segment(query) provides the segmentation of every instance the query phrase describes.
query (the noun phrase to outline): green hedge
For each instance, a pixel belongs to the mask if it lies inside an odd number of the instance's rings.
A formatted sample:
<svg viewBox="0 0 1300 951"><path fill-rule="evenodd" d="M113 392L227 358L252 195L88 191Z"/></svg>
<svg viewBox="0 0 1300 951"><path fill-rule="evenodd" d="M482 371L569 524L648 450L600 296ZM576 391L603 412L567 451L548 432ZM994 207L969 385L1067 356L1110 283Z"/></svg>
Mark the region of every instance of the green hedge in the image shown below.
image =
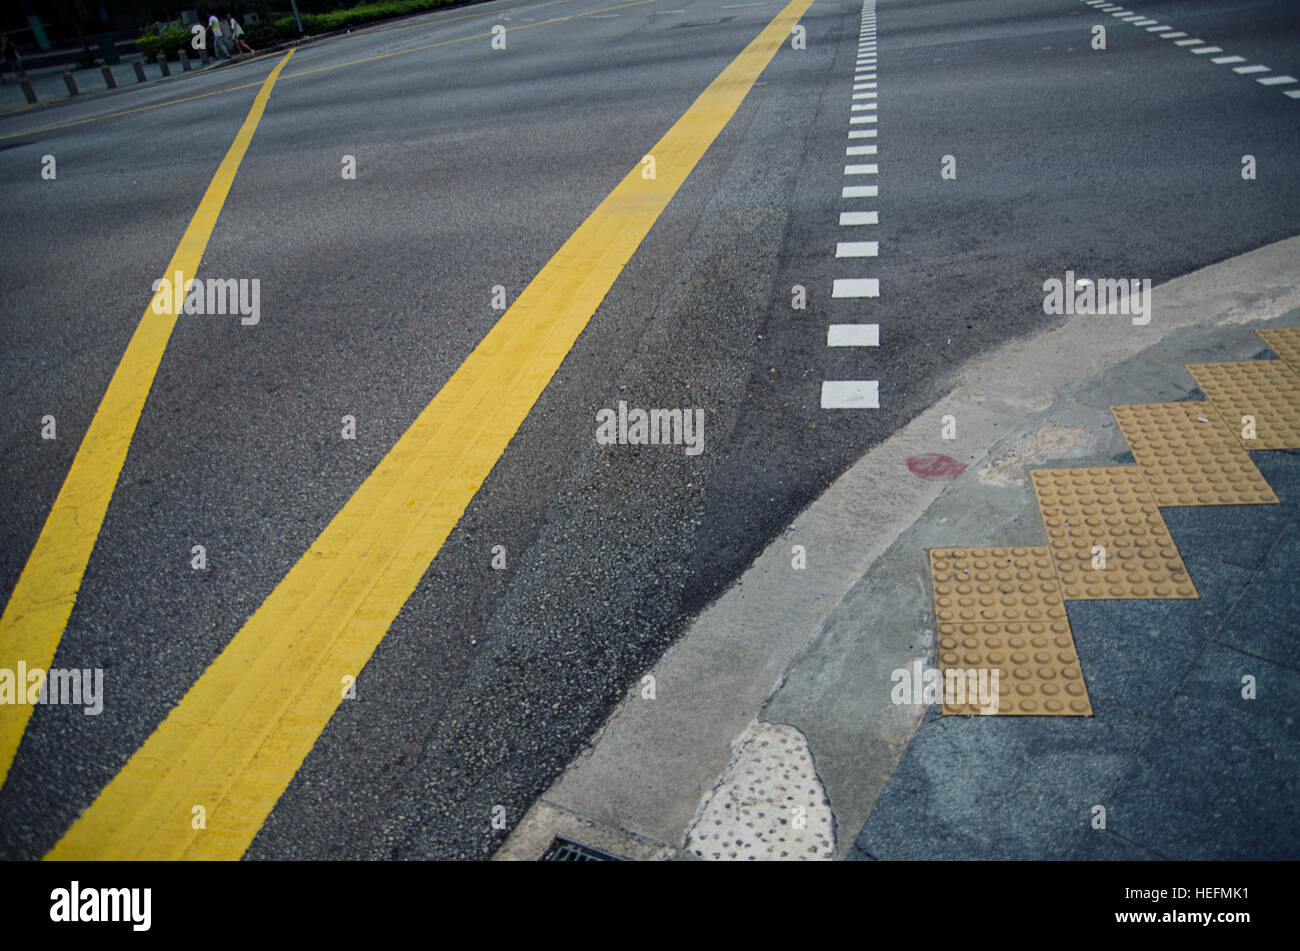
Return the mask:
<svg viewBox="0 0 1300 951"><path fill-rule="evenodd" d="M303 27L309 33L323 33L378 20L386 19L434 9L451 4L455 0L382 0L350 8L321 14L302 15Z"/></svg>
<svg viewBox="0 0 1300 951"><path fill-rule="evenodd" d="M256 51L286 40L297 38L299 34L295 25L292 15L273 14L269 16L264 16L257 22L242 24L245 32L245 42Z"/></svg>
<svg viewBox="0 0 1300 951"><path fill-rule="evenodd" d="M178 59L177 50L182 47L187 47L187 53L192 34L190 28L177 20L166 24L155 23L145 29L137 42L137 49L149 59L154 59L159 52L164 52L169 59Z"/></svg>
<svg viewBox="0 0 1300 951"><path fill-rule="evenodd" d="M468 1L464 0L379 0L352 7L323 13L301 13L302 29L308 34L320 34L367 23L431 10ZM258 21L250 23L241 22L245 33L245 41L256 50L298 37L299 33L292 12L261 13ZM141 52L152 58L160 51L166 51L169 58L176 58L175 49L190 44L190 28L178 22L154 24L143 32L137 44Z"/></svg>

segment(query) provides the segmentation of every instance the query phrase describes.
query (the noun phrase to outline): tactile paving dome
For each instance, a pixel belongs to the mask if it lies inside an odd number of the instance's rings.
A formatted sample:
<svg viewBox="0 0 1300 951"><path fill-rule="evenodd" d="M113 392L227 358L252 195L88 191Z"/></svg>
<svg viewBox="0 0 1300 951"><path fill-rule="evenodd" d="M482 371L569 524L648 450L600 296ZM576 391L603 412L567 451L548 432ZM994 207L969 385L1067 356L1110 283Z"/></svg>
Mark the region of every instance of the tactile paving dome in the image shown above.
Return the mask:
<svg viewBox="0 0 1300 951"><path fill-rule="evenodd" d="M1136 466L1045 470L1033 470L1031 476L1064 598L1075 599L1194 598L1198 595L1140 470ZM1101 546L1100 558L1094 558L1094 546Z"/></svg>
<svg viewBox="0 0 1300 951"><path fill-rule="evenodd" d="M940 622L1038 621L1066 619L1063 601L1049 551L1044 547L1027 547L965 548L934 549L929 552L936 614Z"/></svg>
<svg viewBox="0 0 1300 951"><path fill-rule="evenodd" d="M998 671L997 702L999 715L1084 716L1093 714L1068 621L1061 619L1046 622L956 623L939 625L937 637L940 670ZM945 688L943 711L947 716L981 714L981 707L976 703L948 703L949 699L960 699L961 693L950 696ZM949 675L945 673L943 682L947 684ZM991 676L985 683L991 686Z"/></svg>
<svg viewBox="0 0 1300 951"><path fill-rule="evenodd" d="M1137 466L1032 471L1032 479L1051 546L932 549L929 554L935 607L939 666L945 689L960 672L962 686L979 688L978 672L999 672L998 715L1091 715L1091 707L1062 599L1193 598L1198 597L1158 506L1278 503L1278 498L1249 457L1246 449L1300 448L1300 327L1257 331L1282 360L1188 365L1208 401L1111 406L1112 412L1133 453ZM950 694L944 689L944 714L983 714L979 699ZM1255 440L1245 440L1238 425L1243 415L1255 416ZM1096 544L1105 550L1106 568L1093 568Z"/></svg>
<svg viewBox="0 0 1300 951"><path fill-rule="evenodd" d="M1255 331L1279 357L1289 365L1293 371L1300 374L1300 326L1290 328L1277 328Z"/></svg>
<svg viewBox="0 0 1300 951"><path fill-rule="evenodd" d="M1278 503L1277 496L1242 447L1233 431L1229 430L1212 406L1204 402L1185 402L1112 406L1111 409L1159 506L1179 506Z"/></svg>
<svg viewBox="0 0 1300 951"><path fill-rule="evenodd" d="M1187 368L1230 430L1235 432L1244 449L1257 450L1300 448L1300 377L1282 360L1264 360L1260 361L1188 364ZM1243 416L1251 415L1255 422L1255 438L1243 437Z"/></svg>

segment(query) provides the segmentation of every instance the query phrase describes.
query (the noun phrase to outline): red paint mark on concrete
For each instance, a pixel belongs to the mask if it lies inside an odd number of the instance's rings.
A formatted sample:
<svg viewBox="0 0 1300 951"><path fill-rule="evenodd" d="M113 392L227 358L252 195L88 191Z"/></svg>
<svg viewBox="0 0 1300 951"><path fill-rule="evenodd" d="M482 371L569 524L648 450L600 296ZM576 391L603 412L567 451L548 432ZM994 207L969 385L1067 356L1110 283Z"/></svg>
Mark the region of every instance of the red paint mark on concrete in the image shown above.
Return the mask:
<svg viewBox="0 0 1300 951"><path fill-rule="evenodd" d="M968 467L945 455L934 453L927 453L918 456L910 457L905 462L912 473L923 478L957 477Z"/></svg>

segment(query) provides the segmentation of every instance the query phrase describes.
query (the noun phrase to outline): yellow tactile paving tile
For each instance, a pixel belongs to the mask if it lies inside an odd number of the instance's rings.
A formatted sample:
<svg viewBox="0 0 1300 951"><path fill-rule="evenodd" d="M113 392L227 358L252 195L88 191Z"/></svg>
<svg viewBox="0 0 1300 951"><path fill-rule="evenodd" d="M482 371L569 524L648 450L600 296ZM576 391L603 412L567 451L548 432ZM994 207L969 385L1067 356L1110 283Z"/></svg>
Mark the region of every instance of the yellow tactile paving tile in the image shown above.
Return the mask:
<svg viewBox="0 0 1300 951"><path fill-rule="evenodd" d="M964 548L934 549L929 552L936 617L941 622L1049 621L1066 619L1064 603L1049 551L1045 546L1025 547Z"/></svg>
<svg viewBox="0 0 1300 951"><path fill-rule="evenodd" d="M1262 360L1258 361L1188 364L1187 368L1229 428L1247 450L1268 450L1300 448L1300 377L1282 360ZM1249 435L1253 427L1254 437Z"/></svg>
<svg viewBox="0 0 1300 951"><path fill-rule="evenodd" d="M1063 619L1043 622L939 623L937 632L939 667L944 679L944 715L974 715L997 707L997 715L1070 716L1090 716L1092 710L1068 621Z"/></svg>
<svg viewBox="0 0 1300 951"><path fill-rule="evenodd" d="M1242 447L1234 431L1230 430L1210 403L1198 402L1139 404L1110 407L1159 506L1219 505L1277 503L1278 498Z"/></svg>
<svg viewBox="0 0 1300 951"><path fill-rule="evenodd" d="M1300 374L1300 326L1290 328L1275 328L1256 331L1269 347L1298 374Z"/></svg>
<svg viewBox="0 0 1300 951"><path fill-rule="evenodd" d="M1065 599L1197 598L1197 593L1140 469L1133 466L1118 467L1033 470L1031 475L1049 545Z"/></svg>

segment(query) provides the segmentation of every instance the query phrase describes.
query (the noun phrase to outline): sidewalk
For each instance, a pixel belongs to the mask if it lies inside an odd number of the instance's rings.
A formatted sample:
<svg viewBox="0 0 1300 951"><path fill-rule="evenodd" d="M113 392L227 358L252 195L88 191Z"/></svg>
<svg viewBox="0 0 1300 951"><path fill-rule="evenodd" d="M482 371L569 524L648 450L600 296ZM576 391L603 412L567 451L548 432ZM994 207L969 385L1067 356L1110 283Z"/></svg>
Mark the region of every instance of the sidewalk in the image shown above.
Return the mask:
<svg viewBox="0 0 1300 951"><path fill-rule="evenodd" d="M213 56L205 67L197 51L190 58L191 70L187 74L179 61L169 59L168 66L172 78L245 62L289 49L346 36L364 36L375 30L381 31L396 23L415 23L442 13L453 4L441 8L379 19L358 25L315 34L307 34L257 49L251 54L240 54L220 61ZM62 74L71 71L78 88L79 98L92 93L102 93L108 88L98 65L85 69L76 69L71 63L27 69L27 74L40 105L72 100ZM165 78L155 57L143 57L137 53L122 52L122 63L110 67L118 89L140 85L134 71L133 61L143 61L147 83ZM0 116L30 108L16 75L7 71L3 74L5 83L0 86ZM463 0L467 5L477 0Z"/></svg>
<svg viewBox="0 0 1300 951"><path fill-rule="evenodd" d="M80 98L92 93L103 92L108 88L99 66L80 70L69 64L43 67L26 71L40 104L69 99L69 92L63 77L65 72L71 72L77 85ZM5 72L5 84L0 86L0 109L27 104L23 90L12 72ZM139 85L133 64L141 58L136 56L109 67L118 88L129 88ZM190 59L191 72L198 72L251 59L248 55L226 60L212 60L206 68L197 55ZM154 81L163 77L162 69L155 59L142 60L147 81ZM183 66L177 61L168 61L171 77L184 75Z"/></svg>
<svg viewBox="0 0 1300 951"><path fill-rule="evenodd" d="M1288 447L1249 454L1281 503L1160 507L1159 512L1199 598L1072 599L1067 587L1065 605L1093 716L944 716L933 706L855 840L850 859L1296 859L1300 853L1300 733L1294 713L1300 704L1300 621L1294 578L1300 550L1300 382L1294 373L1273 401L1256 398L1253 407ZM1179 334L1080 389L1073 405L1057 404L1047 418L1085 410L1100 431L1109 401L1190 360L1268 361L1260 370L1287 374L1277 355L1245 328L1216 328L1205 332ZM1217 388L1210 404L1189 373L1180 381L1186 392L1160 394L1194 407L1191 419L1200 431L1243 415L1230 392ZM1090 455L1067 463L1122 477L1151 463L1135 465L1133 452L1118 446L1112 456ZM1108 577L1126 573L1141 580L1145 572L1115 562L1114 535ZM936 530L943 544L965 544L964 532ZM950 646L959 656L971 639L945 641L942 623L940 655ZM992 545L998 528L991 524L974 542ZM1300 327L1300 311L1279 320L1282 326ZM1059 575L1067 577L1058 547L1052 546ZM1088 534L1103 537L1089 519Z"/></svg>
<svg viewBox="0 0 1300 951"><path fill-rule="evenodd" d="M1126 318L1078 317L1027 341L1011 343L964 369L951 393L862 459L809 508L655 666L658 698L649 703L636 686L591 744L521 820L495 858L532 860L559 835L629 859L1300 858L1300 727L1300 625L1291 560L1300 555L1300 384L1256 329L1300 326L1300 239L1290 239L1155 287L1152 326L1129 328ZM1000 715L943 715L940 704L898 702L899 675L918 665L1002 670ZM1258 371L1195 368L1218 402L1210 404L1185 365L1269 361L1265 397L1241 395L1240 382ZM1241 419L1241 400L1252 401L1261 443L1296 447L1246 452L1225 419ZM1143 427L1148 410L1111 412L1127 404L1175 404L1160 411L1191 426L1186 443L1166 447L1173 423ZM1206 498L1181 498L1174 476L1194 464ZM1099 585L1090 562L1102 541L1110 570ZM931 549L1011 548L941 555L932 572ZM1244 484L1250 504L1219 504ZM792 570L794 547L806 548L807 570ZM948 575L941 573L953 555L971 559ZM1287 357L1300 373L1300 341ZM1263 480L1245 481L1251 459ZM1208 458L1211 445L1236 459Z"/></svg>

